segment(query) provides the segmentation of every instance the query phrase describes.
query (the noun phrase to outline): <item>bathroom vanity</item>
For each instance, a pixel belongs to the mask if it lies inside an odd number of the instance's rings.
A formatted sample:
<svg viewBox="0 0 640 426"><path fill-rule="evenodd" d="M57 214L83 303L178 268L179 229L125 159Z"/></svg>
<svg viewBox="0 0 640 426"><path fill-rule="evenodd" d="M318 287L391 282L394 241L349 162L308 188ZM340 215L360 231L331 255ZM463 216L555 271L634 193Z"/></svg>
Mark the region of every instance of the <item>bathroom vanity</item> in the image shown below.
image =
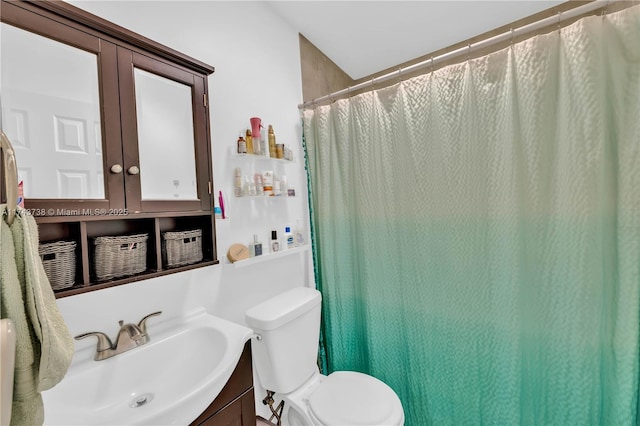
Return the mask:
<svg viewBox="0 0 640 426"><path fill-rule="evenodd" d="M255 415L250 338L252 334L251 329L209 314L203 309L197 309L184 316L151 324L146 330L147 342L131 348L124 347L123 351L105 358L100 355L107 350L93 343L77 350L66 376L58 385L42 393L45 410L44 425L145 425L168 424L221 425L255 425ZM119 346L126 343L125 337L121 341L119 332L117 341ZM134 324L122 324L121 330L130 328Z"/></svg>
<svg viewBox="0 0 640 426"><path fill-rule="evenodd" d="M242 355L231 377L223 389L218 396L204 412L195 420L191 424L191 426L213 426L222 425L245 426L254 426L256 422L251 354L251 343L249 340L245 345Z"/></svg>

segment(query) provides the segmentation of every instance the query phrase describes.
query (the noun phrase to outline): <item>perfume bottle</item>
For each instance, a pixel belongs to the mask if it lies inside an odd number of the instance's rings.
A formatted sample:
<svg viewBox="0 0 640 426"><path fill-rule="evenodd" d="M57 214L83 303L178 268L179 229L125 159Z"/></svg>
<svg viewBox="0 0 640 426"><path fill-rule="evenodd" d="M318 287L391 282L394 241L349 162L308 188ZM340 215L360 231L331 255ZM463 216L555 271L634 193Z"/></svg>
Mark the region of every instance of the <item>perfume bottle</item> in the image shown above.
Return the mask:
<svg viewBox="0 0 640 426"><path fill-rule="evenodd" d="M250 129L247 129L246 132L245 136L246 148L246 153L250 154L254 154L254 149L252 133Z"/></svg>
<svg viewBox="0 0 640 426"><path fill-rule="evenodd" d="M277 252L281 249L280 248L277 236L277 232L276 230L272 230L271 235L271 252Z"/></svg>
<svg viewBox="0 0 640 426"><path fill-rule="evenodd" d="M240 135L237 142L237 153L240 154L246 154L247 152L247 145L245 140L242 135Z"/></svg>
<svg viewBox="0 0 640 426"><path fill-rule="evenodd" d="M254 257L262 255L262 243L258 242L258 236L254 233L254 238L252 243L249 244L249 247L250 257Z"/></svg>

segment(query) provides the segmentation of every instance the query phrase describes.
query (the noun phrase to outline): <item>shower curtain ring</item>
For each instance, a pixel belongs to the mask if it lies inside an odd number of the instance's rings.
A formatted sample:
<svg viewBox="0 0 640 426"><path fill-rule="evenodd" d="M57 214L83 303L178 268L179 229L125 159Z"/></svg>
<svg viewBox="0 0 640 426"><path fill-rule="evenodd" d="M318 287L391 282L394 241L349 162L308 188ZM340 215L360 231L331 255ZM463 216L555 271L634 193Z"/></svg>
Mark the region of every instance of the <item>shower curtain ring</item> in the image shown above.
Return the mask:
<svg viewBox="0 0 640 426"><path fill-rule="evenodd" d="M435 57L431 56L430 61L431 74L433 74L434 70L434 58Z"/></svg>
<svg viewBox="0 0 640 426"><path fill-rule="evenodd" d="M562 12L562 11L558 11L557 16L558 16L557 29L559 32L561 28Z"/></svg>
<svg viewBox="0 0 640 426"><path fill-rule="evenodd" d="M469 61L471 56L471 43L468 43L467 56L467 61Z"/></svg>
<svg viewBox="0 0 640 426"><path fill-rule="evenodd" d="M402 67L398 68L398 78L400 83L402 83L403 82L402 77L402 68L400 68Z"/></svg>
<svg viewBox="0 0 640 426"><path fill-rule="evenodd" d="M510 45L513 46L514 42L514 29L512 28L510 28Z"/></svg>

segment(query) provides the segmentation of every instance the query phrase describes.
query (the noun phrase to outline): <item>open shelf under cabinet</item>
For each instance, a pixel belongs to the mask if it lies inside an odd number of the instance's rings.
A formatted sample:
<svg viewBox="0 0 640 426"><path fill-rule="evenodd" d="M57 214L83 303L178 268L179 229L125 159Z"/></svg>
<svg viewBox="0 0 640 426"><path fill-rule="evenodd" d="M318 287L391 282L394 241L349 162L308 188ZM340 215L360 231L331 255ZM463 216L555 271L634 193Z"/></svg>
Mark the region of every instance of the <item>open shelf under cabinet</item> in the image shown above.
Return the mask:
<svg viewBox="0 0 640 426"><path fill-rule="evenodd" d="M54 291L57 298L64 297L175 273L219 263L215 252L214 219L212 212L200 212L185 213L139 214L115 218L93 217L49 217L37 218L41 243L56 241L75 241L76 248L75 282L73 286ZM115 277L111 279L99 279L96 275L96 258L94 243L96 237L134 235L147 233L146 248L146 269L133 275ZM196 262L179 266L169 267L163 251L163 234L169 231L173 232L190 231L195 229L202 229L202 235L199 242L202 248L202 259Z"/></svg>

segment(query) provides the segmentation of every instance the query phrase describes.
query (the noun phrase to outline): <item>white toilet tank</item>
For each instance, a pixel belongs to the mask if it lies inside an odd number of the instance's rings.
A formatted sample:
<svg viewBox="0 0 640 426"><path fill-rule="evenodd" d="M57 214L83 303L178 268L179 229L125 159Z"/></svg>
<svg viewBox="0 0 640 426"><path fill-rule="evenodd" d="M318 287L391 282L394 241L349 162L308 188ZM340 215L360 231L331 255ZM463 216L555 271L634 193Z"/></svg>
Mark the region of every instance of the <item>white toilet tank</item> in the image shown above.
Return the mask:
<svg viewBox="0 0 640 426"><path fill-rule="evenodd" d="M259 379L265 389L280 393L289 393L300 386L317 371L317 361L321 306L321 294L317 290L305 287L299 287L280 294L247 310L245 315L247 324L261 337L252 339L252 353Z"/></svg>

